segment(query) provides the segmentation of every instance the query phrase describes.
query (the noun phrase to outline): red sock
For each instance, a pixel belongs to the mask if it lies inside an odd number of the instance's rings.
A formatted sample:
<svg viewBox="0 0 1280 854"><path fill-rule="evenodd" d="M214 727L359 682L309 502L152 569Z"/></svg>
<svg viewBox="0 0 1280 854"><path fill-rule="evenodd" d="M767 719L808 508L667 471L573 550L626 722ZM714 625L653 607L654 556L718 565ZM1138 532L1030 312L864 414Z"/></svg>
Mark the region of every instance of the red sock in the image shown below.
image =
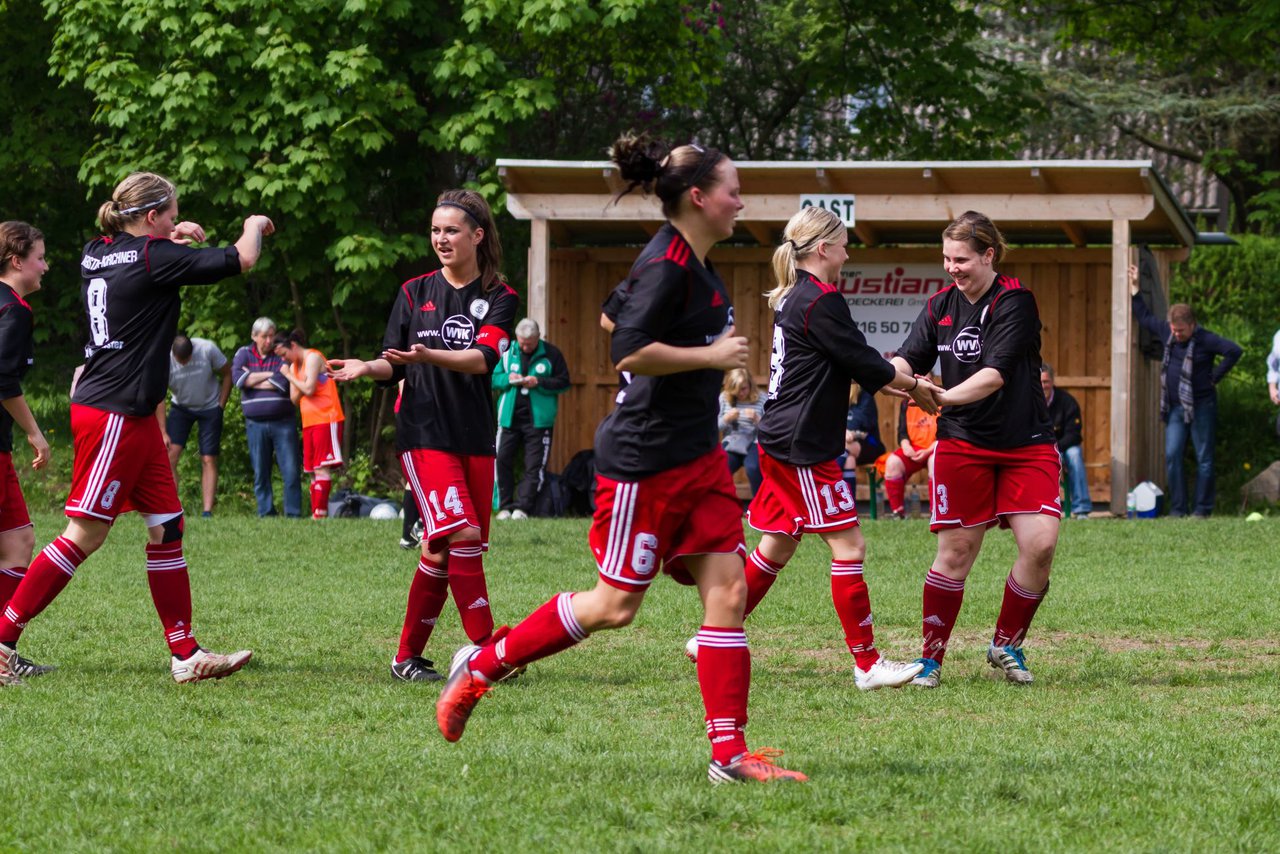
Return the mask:
<svg viewBox="0 0 1280 854"><path fill-rule="evenodd" d="M707 731L712 747L712 759L724 765L748 751L745 736L751 664L750 653L743 629L702 626L697 635L698 647L697 674L704 704Z"/></svg>
<svg viewBox="0 0 1280 854"><path fill-rule="evenodd" d="M941 663L946 652L946 648L963 600L965 582L953 580L931 568L927 574L923 590L923 646L922 657L929 658Z"/></svg>
<svg viewBox="0 0 1280 854"><path fill-rule="evenodd" d="M173 655L183 659L190 657L198 648L191 623L192 605L188 569L183 553L181 539L173 542L146 545L147 578L154 605L163 627L166 639Z"/></svg>
<svg viewBox="0 0 1280 854"><path fill-rule="evenodd" d="M873 620L869 599L869 592L863 576L863 565L861 561L831 561L831 589L834 606L845 634L845 640L860 669L868 671L881 657L874 645Z"/></svg>
<svg viewBox="0 0 1280 854"><path fill-rule="evenodd" d="M757 547L748 557L745 564L745 571L748 590L744 616L751 613L768 592L784 565L772 561L765 557Z"/></svg>
<svg viewBox="0 0 1280 854"><path fill-rule="evenodd" d="M886 499L892 512L904 512L905 478L888 478L886 477L883 482L885 490Z"/></svg>
<svg viewBox="0 0 1280 854"><path fill-rule="evenodd" d="M565 650L585 639L588 635L573 615L571 604L573 593L560 593L541 606L496 643L485 646L471 663L472 671L480 674L491 682L498 680L514 669Z"/></svg>
<svg viewBox="0 0 1280 854"><path fill-rule="evenodd" d="M332 483L331 479L317 479L313 480L310 491L310 495L313 518L326 518L328 514L329 499Z"/></svg>
<svg viewBox="0 0 1280 854"><path fill-rule="evenodd" d="M64 537L58 537L37 555L14 592L0 617L0 642L11 646L15 644L29 621L45 609L70 581L79 565L86 559L86 555L71 541Z"/></svg>
<svg viewBox="0 0 1280 854"><path fill-rule="evenodd" d="M1011 573L1007 579L1000 613L997 621L993 644L997 646L1009 646L1020 647L1024 641L1035 613L1047 592L1048 586L1040 592L1031 592L1017 583Z"/></svg>
<svg viewBox="0 0 1280 854"><path fill-rule="evenodd" d="M464 631L472 643L481 644L492 634L494 625L487 593L486 581L483 568L483 550L478 541L463 541L449 546L448 583L460 615Z"/></svg>
<svg viewBox="0 0 1280 854"><path fill-rule="evenodd" d="M19 566L0 569L0 612L6 606L22 580L26 572L27 566Z"/></svg>
<svg viewBox="0 0 1280 854"><path fill-rule="evenodd" d="M448 572L444 565L435 563L424 556L420 560L410 588L406 613L395 661L400 662L408 658L421 655L431 635L448 594Z"/></svg>

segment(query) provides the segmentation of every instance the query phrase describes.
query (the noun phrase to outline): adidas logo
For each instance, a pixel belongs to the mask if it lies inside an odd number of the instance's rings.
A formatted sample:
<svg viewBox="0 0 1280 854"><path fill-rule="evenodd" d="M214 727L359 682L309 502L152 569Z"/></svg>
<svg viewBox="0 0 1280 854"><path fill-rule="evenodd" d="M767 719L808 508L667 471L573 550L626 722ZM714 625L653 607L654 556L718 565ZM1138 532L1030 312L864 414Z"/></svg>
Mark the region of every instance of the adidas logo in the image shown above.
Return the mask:
<svg viewBox="0 0 1280 854"><path fill-rule="evenodd" d="M938 324L940 326L949 326L953 325L952 317L950 315L946 315Z"/></svg>
<svg viewBox="0 0 1280 854"><path fill-rule="evenodd" d="M864 620L860 622L859 626L864 627L873 626L873 615L869 614Z"/></svg>
<svg viewBox="0 0 1280 854"><path fill-rule="evenodd" d="M732 735L725 735L710 739L713 744L721 743L732 740L736 736Z"/></svg>
<svg viewBox="0 0 1280 854"><path fill-rule="evenodd" d="M425 304L422 305L420 310L424 312L436 311L436 307L433 301L428 300Z"/></svg>
<svg viewBox="0 0 1280 854"><path fill-rule="evenodd" d="M723 305L724 301L718 291L713 293L713 297L711 303L711 307L718 307Z"/></svg>
<svg viewBox="0 0 1280 854"><path fill-rule="evenodd" d="M484 597L480 597L468 606L468 610L481 608L489 606L489 602Z"/></svg>
<svg viewBox="0 0 1280 854"><path fill-rule="evenodd" d="M922 620L926 624L940 627L945 625L943 620L936 615L931 615Z"/></svg>

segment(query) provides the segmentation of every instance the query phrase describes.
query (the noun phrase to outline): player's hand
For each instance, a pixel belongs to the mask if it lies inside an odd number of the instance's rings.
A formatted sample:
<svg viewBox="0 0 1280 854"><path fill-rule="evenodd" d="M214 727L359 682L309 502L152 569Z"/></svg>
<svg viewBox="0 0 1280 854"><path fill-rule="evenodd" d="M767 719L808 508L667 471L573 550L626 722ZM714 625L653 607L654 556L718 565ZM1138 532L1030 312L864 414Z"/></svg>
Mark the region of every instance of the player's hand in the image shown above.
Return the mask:
<svg viewBox="0 0 1280 854"><path fill-rule="evenodd" d="M171 439L169 435L166 431L162 431L162 437L164 446L167 452L170 449L172 445Z"/></svg>
<svg viewBox="0 0 1280 854"><path fill-rule="evenodd" d="M206 239L205 232L199 224L188 221L183 221L176 224L171 234L170 241L183 245L188 245L192 243L204 243Z"/></svg>
<svg viewBox="0 0 1280 854"><path fill-rule="evenodd" d="M389 349L383 352L382 357L393 365L405 365L417 363L427 363L428 348L421 344L414 344L408 351Z"/></svg>
<svg viewBox="0 0 1280 854"><path fill-rule="evenodd" d="M1137 265L1130 265L1128 268L1128 277L1129 291L1131 296L1136 296L1139 292L1139 269Z"/></svg>
<svg viewBox="0 0 1280 854"><path fill-rule="evenodd" d="M911 397L922 410L931 415L936 414L941 404L937 394L942 390L926 378L917 377L918 383L909 393Z"/></svg>
<svg viewBox="0 0 1280 854"><path fill-rule="evenodd" d="M369 363L359 359L335 359L326 362L326 369L332 379L343 382L353 380L368 375L371 371Z"/></svg>
<svg viewBox="0 0 1280 854"><path fill-rule="evenodd" d="M44 467L48 462L50 458L50 447L42 432L37 429L32 433L28 433L27 438L29 443L32 447L35 455L32 464L32 468L37 470Z"/></svg>
<svg viewBox="0 0 1280 854"><path fill-rule="evenodd" d="M256 229L263 237L274 233L275 227L271 219L264 215L253 215L245 219L245 229Z"/></svg>
<svg viewBox="0 0 1280 854"><path fill-rule="evenodd" d="M730 326L722 336L709 346L710 363L709 367L721 370L729 370L746 367L749 354L749 343L746 337L736 335L736 327Z"/></svg>

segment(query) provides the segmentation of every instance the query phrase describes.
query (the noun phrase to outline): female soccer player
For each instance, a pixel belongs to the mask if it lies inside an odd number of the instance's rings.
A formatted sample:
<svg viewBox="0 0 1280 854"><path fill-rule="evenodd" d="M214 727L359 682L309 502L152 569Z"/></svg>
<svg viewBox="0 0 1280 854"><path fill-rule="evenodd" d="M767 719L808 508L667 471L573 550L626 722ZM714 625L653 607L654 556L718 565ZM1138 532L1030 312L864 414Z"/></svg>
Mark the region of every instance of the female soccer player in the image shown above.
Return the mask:
<svg viewBox="0 0 1280 854"><path fill-rule="evenodd" d="M698 587L705 608L698 672L713 755L707 776L712 782L804 780L805 776L773 764L774 751L748 752L745 737L750 656L742 625L745 594L741 513L717 430L717 399L723 371L746 366L749 342L735 333L728 290L705 259L713 244L730 236L742 205L735 166L718 151L689 144L671 149L644 136L625 136L614 144L610 154L626 181L658 196L667 221L640 254L627 279L628 296L618 304L610 351L617 368L630 379L596 433L597 507L589 539L600 573L592 591L558 594L508 633L503 628L486 645L462 647L454 657L448 681L437 703L437 722L446 740L458 740L476 703L497 681L516 668L571 647L598 630L624 627L632 621L659 570Z"/></svg>
<svg viewBox="0 0 1280 854"><path fill-rule="evenodd" d="M41 287L41 279L47 268L43 235L39 230L23 222L9 221L0 224L0 578L0 610L4 609L24 576L34 552L34 531L12 461L12 432L15 424L25 433L34 453L32 468L39 469L48 463L51 450L22 394L21 381L34 360L32 311L26 299ZM37 664L15 653L11 658L10 675L0 674L0 684L9 684L13 679L43 675L54 668Z"/></svg>
<svg viewBox="0 0 1280 854"><path fill-rule="evenodd" d="M439 196L432 216L431 241L443 268L407 281L400 288L387 325L381 357L368 361L354 359L329 361L332 378L343 382L367 375L388 385L405 380L397 418L397 446L403 470L426 523L418 569L412 582L399 647L390 667L394 677L406 681L428 681L443 678L422 654L448 594L451 590L467 636L476 644L488 641L494 629L481 555L487 550L495 469L496 420L490 390L490 373L510 343L519 298L499 275L503 252L490 208L480 195L470 190L448 190Z"/></svg>
<svg viewBox="0 0 1280 854"><path fill-rule="evenodd" d="M865 341L835 283L847 258L847 229L837 216L821 208L809 206L793 216L784 231L784 241L774 253L773 266L777 284L767 297L775 313L770 378L759 436L763 485L748 509L748 523L764 535L746 563L747 615L756 607L795 552L804 532L819 534L831 549L831 593L854 663L854 682L860 691L899 686L914 678L922 666L883 659L874 644L868 589L862 575L866 548L859 526L854 497L836 461L844 449L844 426L851 380L870 392L886 386L909 391L924 405L932 407L931 385L896 369ZM699 643L698 658L706 654Z"/></svg>
<svg viewBox="0 0 1280 854"><path fill-rule="evenodd" d="M963 597L965 580L978 554L987 528L997 523L1012 530L1017 549L987 659L1013 684L1033 682L1021 647L1033 617L1047 590L1061 512L1059 489L1060 469L1054 433L1040 383L1040 324L1035 298L1019 281L996 272L1008 249L1000 232L987 216L971 211L961 215L943 231L943 262L954 283L929 299L893 362L901 369L924 373L939 359L944 390L934 396L942 411L937 424L931 530L938 534L937 555L924 583L922 670L912 684L932 688L940 683L940 668Z"/></svg>
<svg viewBox="0 0 1280 854"><path fill-rule="evenodd" d="M103 544L118 514L138 510L148 528L147 563L148 584L172 654L171 673L178 683L223 677L240 669L253 653L246 650L225 656L202 649L194 638L188 569L182 551L183 514L156 413L168 386L170 348L177 329L181 286L210 284L251 269L260 257L262 238L275 230L270 219L256 214L245 219L242 235L232 247L196 249L185 244L205 241L205 232L196 222L178 221L177 193L171 181L151 173L131 173L98 210L103 235L86 245L80 268L91 339L85 348L85 366L72 395L71 420L75 451L72 488L64 511L70 520L64 532L35 558L0 619L0 678L13 674L16 644L23 628L59 594L82 562Z"/></svg>
<svg viewBox="0 0 1280 854"><path fill-rule="evenodd" d="M281 375L290 383L290 398L299 406L303 424L303 470L312 475L310 498L313 519L327 518L333 469L343 466L342 447L344 414L336 386L326 371L326 358L320 350L306 347L306 339L301 330L295 330L287 335L277 334L274 340L274 350L287 364Z"/></svg>

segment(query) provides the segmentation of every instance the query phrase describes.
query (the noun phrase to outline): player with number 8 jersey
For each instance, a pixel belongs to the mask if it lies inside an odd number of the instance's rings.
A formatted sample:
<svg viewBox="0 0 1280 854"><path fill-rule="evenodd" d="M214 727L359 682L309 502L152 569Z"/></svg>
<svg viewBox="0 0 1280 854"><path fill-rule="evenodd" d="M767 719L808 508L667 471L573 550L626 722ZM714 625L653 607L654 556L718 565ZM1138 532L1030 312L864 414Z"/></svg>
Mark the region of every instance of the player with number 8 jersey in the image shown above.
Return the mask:
<svg viewBox="0 0 1280 854"><path fill-rule="evenodd" d="M490 389L490 373L510 344L519 297L500 276L501 248L490 207L477 192L453 189L439 195L432 217L431 241L443 268L402 283L388 320L380 358L369 361L354 359L329 361L331 376L341 382L368 375L388 386L404 381L397 417L397 446L406 480L412 490L425 524L420 561L412 582L398 649L391 663L391 674L402 681L431 681L441 679L433 661L422 656L447 596L452 592L465 632L474 644L487 642L494 630L482 556L487 549L494 481L496 420Z"/></svg>
<svg viewBox="0 0 1280 854"><path fill-rule="evenodd" d="M65 509L69 521L66 530L36 557L0 619L0 678L3 674L5 650L13 648L26 624L52 602L87 556L102 546L118 514L137 510L148 528L146 559L148 585L171 652L171 674L178 683L223 677L238 670L252 655L247 649L226 656L202 649L195 641L188 569L182 550L183 514L157 415L168 385L170 349L177 331L181 286L211 284L251 269L260 257L262 238L275 230L270 218L258 215L246 218L240 238L232 247L196 249L186 244L205 242L205 232L196 222L178 222L178 195L172 182L154 173L131 173L98 210L103 235L87 244L80 266L91 338L85 349L85 366L72 395L71 422L75 451L72 486Z"/></svg>
<svg viewBox="0 0 1280 854"><path fill-rule="evenodd" d="M795 552L803 533L818 533L831 549L831 594L848 648L855 660L854 683L861 691L900 686L914 677L921 667L883 659L874 643L872 614L863 569L866 548L859 526L854 498L835 460L844 449L844 425L851 380L872 392L885 386L910 391L922 405L933 409L929 384L897 370L870 347L852 319L847 304L834 283L847 257L847 230L839 218L823 208L809 207L792 216L772 262L778 285L769 293L769 304L775 310L770 379L758 435L763 483L747 512L750 525L765 535L745 565L748 588L746 615L753 611Z"/></svg>

